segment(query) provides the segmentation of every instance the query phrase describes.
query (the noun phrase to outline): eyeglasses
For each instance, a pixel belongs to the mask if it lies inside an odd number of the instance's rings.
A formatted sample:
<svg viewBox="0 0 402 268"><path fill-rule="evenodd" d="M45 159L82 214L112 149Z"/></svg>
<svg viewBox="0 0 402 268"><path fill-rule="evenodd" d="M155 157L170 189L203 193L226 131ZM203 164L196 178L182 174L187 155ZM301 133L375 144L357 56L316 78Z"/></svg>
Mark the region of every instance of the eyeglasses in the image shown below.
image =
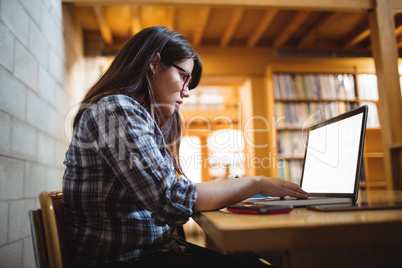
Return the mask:
<svg viewBox="0 0 402 268"><path fill-rule="evenodd" d="M170 64L170 65L179 70L187 74L182 76L184 77L183 79L184 83L183 84L182 90L184 90L186 87L189 91L190 89L188 88L189 84L189 83L191 79L191 73L190 73L179 66L175 64L171 63L173 64Z"/></svg>

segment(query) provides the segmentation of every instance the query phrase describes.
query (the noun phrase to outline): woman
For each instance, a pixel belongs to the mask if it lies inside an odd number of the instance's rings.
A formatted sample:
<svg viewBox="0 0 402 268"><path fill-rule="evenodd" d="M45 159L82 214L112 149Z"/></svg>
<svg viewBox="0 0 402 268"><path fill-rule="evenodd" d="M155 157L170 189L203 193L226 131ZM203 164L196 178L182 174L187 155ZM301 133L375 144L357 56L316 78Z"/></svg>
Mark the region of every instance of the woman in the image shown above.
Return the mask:
<svg viewBox="0 0 402 268"><path fill-rule="evenodd" d="M187 179L177 178L177 174L184 175L178 159L180 146L181 124L178 108L185 98L190 96L189 90L196 87L201 77L202 67L199 57L182 36L164 27L159 26L145 29L134 36L123 46L106 72L87 93L74 120L74 134L64 162L66 169L63 180L64 214L73 255L78 265L84 266L127 267L154 267L161 263L167 268L170 260L175 260L174 267L190 266L197 267L231 265L238 264L227 257L187 243L175 232L176 228L186 222L194 212L218 209L260 193L264 195L305 197L309 196L295 184L274 178L258 177L241 178L229 181L216 181L196 184Z"/></svg>

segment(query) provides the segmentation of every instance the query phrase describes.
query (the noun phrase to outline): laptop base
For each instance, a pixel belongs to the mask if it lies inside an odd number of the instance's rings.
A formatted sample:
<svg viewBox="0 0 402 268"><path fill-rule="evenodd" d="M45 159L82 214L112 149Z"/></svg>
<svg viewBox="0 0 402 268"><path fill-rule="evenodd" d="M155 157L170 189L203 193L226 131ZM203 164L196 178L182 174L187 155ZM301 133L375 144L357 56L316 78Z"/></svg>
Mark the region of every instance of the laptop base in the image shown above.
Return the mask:
<svg viewBox="0 0 402 268"><path fill-rule="evenodd" d="M289 206L298 207L314 206L318 205L335 204L352 204L352 198L339 198L319 197L311 197L307 199L294 199L288 200L290 199L268 198L254 198L256 199L250 198L243 202L246 202L255 205Z"/></svg>

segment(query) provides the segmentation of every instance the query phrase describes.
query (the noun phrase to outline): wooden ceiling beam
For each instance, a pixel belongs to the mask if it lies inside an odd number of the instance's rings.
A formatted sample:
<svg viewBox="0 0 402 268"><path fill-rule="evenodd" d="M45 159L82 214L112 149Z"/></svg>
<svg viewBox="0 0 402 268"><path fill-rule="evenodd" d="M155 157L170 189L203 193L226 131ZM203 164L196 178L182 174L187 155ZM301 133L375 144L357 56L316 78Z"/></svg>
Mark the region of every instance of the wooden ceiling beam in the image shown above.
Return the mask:
<svg viewBox="0 0 402 268"><path fill-rule="evenodd" d="M402 48L402 36L400 36L402 33L402 25L398 26L395 30L395 33L397 37L397 45L398 49L401 48Z"/></svg>
<svg viewBox="0 0 402 268"><path fill-rule="evenodd" d="M186 0L114 0L112 4L117 5L170 5L205 6L216 6L237 7L241 6L267 8L280 8L296 10L303 9L308 9L325 11L342 10L346 11L357 10L369 10L375 8L374 4L372 0L337 0L336 3L333 1L303 0L304 1L296 0L285 0L281 1L275 0L227 0L223 1L209 0L194 0L190 1ZM83 5L96 4L110 5L111 0L62 0L63 3L71 3ZM400 1L394 0L393 7L397 8L401 6Z"/></svg>
<svg viewBox="0 0 402 268"><path fill-rule="evenodd" d="M300 11L288 24L278 37L275 39L274 44L274 48L277 48L286 43L287 41L300 26L308 17L311 13L311 11Z"/></svg>
<svg viewBox="0 0 402 268"><path fill-rule="evenodd" d="M341 48L346 50L351 48L366 38L370 35L370 31L367 19L365 16L360 22L349 34L345 36L344 40L341 40L339 45Z"/></svg>
<svg viewBox="0 0 402 268"><path fill-rule="evenodd" d="M365 29L351 38L346 42L345 43L342 47L344 48L342 49L348 49L352 47L361 41L369 36L370 36L370 30L371 29L367 28Z"/></svg>
<svg viewBox="0 0 402 268"><path fill-rule="evenodd" d="M131 34L134 35L140 31L141 31L143 27L142 28L141 15L141 11L139 6L132 6L131 9L131 14L132 18L131 23Z"/></svg>
<svg viewBox="0 0 402 268"><path fill-rule="evenodd" d="M360 28L360 29L357 34L354 34L353 37L346 41L342 47L344 48L342 49L348 49L352 47L364 39L370 36L371 33L369 27L368 29L367 26L364 29ZM399 35L402 35L402 24L395 29L395 34L397 37L397 40L399 40L402 38L398 38ZM400 48L400 42L398 42L398 48ZM369 48L372 46L368 47Z"/></svg>
<svg viewBox="0 0 402 268"><path fill-rule="evenodd" d="M229 44L236 29L237 28L240 21L243 16L244 10L244 8L235 8L233 12L230 20L228 23L228 25L220 41L220 45L221 47L225 47Z"/></svg>
<svg viewBox="0 0 402 268"><path fill-rule="evenodd" d="M103 14L102 7L103 6L97 5L96 4L93 8L97 22L98 23L102 38L105 43L105 44L110 45L113 43L113 39L111 31L106 22Z"/></svg>
<svg viewBox="0 0 402 268"><path fill-rule="evenodd" d="M299 42L297 46L299 47L297 48L302 48L306 46L308 44L316 40L317 39L317 35L319 28L323 27L327 22L333 20L339 13L332 12L327 16L325 16L318 21L315 25L315 26L310 29L307 34L304 35L304 36Z"/></svg>
<svg viewBox="0 0 402 268"><path fill-rule="evenodd" d="M400 25L395 29L395 33L397 36L402 35L402 25Z"/></svg>
<svg viewBox="0 0 402 268"><path fill-rule="evenodd" d="M195 30L194 29L194 34L192 42L194 46L198 46L201 42L207 23L209 18L209 16L211 9L210 7L203 7L200 9L199 16Z"/></svg>
<svg viewBox="0 0 402 268"><path fill-rule="evenodd" d="M249 47L254 47L258 42L266 30L269 26L279 10L276 8L272 9L267 9L262 19L259 23L257 28L255 30L251 35L247 43L248 48Z"/></svg>

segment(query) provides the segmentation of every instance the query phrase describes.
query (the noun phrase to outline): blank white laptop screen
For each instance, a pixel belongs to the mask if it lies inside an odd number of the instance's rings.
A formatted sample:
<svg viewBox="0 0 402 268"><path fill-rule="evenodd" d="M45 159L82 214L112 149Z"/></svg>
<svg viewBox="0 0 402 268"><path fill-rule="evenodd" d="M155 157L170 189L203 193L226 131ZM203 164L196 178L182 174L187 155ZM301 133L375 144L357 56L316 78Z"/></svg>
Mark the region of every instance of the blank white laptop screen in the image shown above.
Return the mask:
<svg viewBox="0 0 402 268"><path fill-rule="evenodd" d="M353 194L355 185L356 170L357 166L362 124L363 112L347 118L309 131L308 144L305 160L303 173L302 188L306 191L312 193L348 193Z"/></svg>

